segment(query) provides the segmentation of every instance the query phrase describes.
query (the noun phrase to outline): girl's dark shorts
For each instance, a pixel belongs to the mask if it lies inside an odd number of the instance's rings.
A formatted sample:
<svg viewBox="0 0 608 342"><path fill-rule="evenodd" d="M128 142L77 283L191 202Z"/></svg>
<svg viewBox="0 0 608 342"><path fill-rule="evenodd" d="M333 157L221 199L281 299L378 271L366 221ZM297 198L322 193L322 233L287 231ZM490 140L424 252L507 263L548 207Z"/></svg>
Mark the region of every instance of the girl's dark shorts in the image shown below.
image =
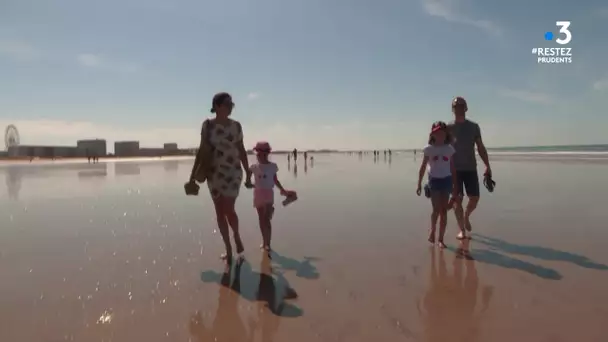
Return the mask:
<svg viewBox="0 0 608 342"><path fill-rule="evenodd" d="M452 191L452 176L447 176L449 177L441 178L430 178L429 181L429 185L431 193L432 194L450 194Z"/></svg>

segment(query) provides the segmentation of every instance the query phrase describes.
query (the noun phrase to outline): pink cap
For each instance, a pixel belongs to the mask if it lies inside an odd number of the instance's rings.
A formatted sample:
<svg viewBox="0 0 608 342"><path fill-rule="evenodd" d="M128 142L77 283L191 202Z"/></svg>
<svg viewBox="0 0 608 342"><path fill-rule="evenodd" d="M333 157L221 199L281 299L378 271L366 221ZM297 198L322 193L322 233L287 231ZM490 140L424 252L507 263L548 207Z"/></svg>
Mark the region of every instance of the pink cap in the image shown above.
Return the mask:
<svg viewBox="0 0 608 342"><path fill-rule="evenodd" d="M271 151L271 147L268 142L262 141L261 142L257 142L254 148L254 150L258 151L259 152L269 152Z"/></svg>

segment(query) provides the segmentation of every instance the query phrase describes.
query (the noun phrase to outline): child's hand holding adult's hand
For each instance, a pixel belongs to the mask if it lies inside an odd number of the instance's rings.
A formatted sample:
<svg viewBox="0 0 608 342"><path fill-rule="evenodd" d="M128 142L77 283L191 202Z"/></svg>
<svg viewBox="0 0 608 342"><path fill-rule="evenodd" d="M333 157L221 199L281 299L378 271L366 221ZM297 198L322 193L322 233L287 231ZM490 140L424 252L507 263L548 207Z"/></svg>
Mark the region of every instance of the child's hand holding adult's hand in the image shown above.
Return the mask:
<svg viewBox="0 0 608 342"><path fill-rule="evenodd" d="M254 187L250 179L247 179L245 182L244 186L249 189L252 189Z"/></svg>

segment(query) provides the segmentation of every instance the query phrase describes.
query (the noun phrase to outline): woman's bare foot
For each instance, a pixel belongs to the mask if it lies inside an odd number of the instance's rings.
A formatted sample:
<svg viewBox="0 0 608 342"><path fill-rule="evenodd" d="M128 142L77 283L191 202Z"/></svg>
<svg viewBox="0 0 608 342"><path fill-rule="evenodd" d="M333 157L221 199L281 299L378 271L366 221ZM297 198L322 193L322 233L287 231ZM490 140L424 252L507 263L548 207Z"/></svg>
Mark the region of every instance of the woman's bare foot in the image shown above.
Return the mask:
<svg viewBox="0 0 608 342"><path fill-rule="evenodd" d="M428 239L428 242L432 243L430 244L435 244L435 235L433 234L431 234Z"/></svg>
<svg viewBox="0 0 608 342"><path fill-rule="evenodd" d="M224 253L220 255L220 259L227 262L231 262L232 258L232 254L230 253Z"/></svg>
<svg viewBox="0 0 608 342"><path fill-rule="evenodd" d="M458 235L457 234L457 239L460 240L466 239L467 237L465 232L464 231L460 231Z"/></svg>
<svg viewBox="0 0 608 342"><path fill-rule="evenodd" d="M443 240L439 240L437 244L441 249L447 248L448 247L444 244Z"/></svg>

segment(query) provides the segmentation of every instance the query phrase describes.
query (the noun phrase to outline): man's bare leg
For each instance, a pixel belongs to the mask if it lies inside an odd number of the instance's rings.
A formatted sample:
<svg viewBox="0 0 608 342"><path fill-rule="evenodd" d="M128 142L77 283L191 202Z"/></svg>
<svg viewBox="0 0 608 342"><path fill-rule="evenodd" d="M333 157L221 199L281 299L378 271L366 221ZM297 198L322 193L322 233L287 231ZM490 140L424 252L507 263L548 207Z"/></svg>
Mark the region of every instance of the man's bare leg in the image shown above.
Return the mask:
<svg viewBox="0 0 608 342"><path fill-rule="evenodd" d="M466 210L464 214L464 226L467 231L471 232L472 230L472 226L470 220L470 216L476 208L478 204L479 200L479 196L471 196L468 201Z"/></svg>
<svg viewBox="0 0 608 342"><path fill-rule="evenodd" d="M463 197L459 197L455 199L454 206L453 205L454 212L460 231L457 237L458 239L462 239L466 238L466 235L464 223L464 211L462 205Z"/></svg>

